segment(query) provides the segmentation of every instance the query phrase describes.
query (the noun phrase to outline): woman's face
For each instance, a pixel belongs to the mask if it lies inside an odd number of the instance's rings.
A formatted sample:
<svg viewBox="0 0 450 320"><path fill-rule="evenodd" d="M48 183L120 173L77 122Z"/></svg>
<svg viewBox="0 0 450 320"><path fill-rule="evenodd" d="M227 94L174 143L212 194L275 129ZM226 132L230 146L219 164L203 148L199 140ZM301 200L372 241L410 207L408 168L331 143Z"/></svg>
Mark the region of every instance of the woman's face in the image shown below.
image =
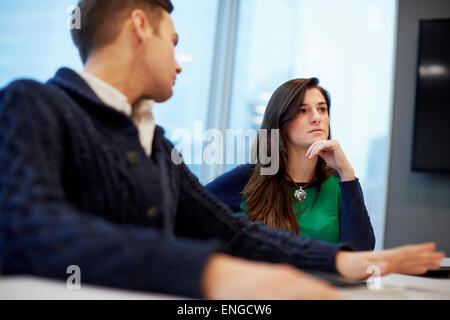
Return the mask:
<svg viewBox="0 0 450 320"><path fill-rule="evenodd" d="M303 104L299 107L297 116L288 126L287 131L288 141L291 146L295 148L302 148L307 150L316 140L327 140L329 136L329 123L328 106L325 98L319 89L315 88L307 89Z"/></svg>

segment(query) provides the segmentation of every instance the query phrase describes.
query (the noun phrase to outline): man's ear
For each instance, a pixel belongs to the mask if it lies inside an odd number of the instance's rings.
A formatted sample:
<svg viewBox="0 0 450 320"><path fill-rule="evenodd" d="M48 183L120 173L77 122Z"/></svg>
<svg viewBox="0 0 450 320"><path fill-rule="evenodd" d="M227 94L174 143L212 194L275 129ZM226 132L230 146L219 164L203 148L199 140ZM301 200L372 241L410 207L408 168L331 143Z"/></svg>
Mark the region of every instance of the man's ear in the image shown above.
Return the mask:
<svg viewBox="0 0 450 320"><path fill-rule="evenodd" d="M143 42L147 40L152 34L153 36L153 29L149 23L147 16L143 10L137 9L131 13L131 21L134 32L139 42Z"/></svg>

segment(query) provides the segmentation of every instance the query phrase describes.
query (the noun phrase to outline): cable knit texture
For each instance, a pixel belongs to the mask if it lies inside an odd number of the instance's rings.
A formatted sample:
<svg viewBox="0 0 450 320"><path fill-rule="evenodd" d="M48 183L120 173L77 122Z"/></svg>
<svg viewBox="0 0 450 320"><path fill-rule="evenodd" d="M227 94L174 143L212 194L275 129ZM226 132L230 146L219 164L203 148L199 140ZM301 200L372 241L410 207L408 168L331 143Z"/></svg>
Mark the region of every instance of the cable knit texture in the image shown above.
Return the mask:
<svg viewBox="0 0 450 320"><path fill-rule="evenodd" d="M73 70L63 68L46 84L24 79L14 82L0 92L0 260L4 274L28 274L63 279L68 279L67 269L71 264L81 267L81 282L130 289L167 293L191 297L201 297L201 275L210 256L218 251L250 259L289 263L301 268L335 272L335 254L340 249L352 249L345 246L336 246L274 230L235 215L204 188L184 164L177 166L171 160L172 144L165 138L163 128L157 127L155 132L152 157L147 157L139 142L137 129L129 117L103 104L87 85Z"/></svg>

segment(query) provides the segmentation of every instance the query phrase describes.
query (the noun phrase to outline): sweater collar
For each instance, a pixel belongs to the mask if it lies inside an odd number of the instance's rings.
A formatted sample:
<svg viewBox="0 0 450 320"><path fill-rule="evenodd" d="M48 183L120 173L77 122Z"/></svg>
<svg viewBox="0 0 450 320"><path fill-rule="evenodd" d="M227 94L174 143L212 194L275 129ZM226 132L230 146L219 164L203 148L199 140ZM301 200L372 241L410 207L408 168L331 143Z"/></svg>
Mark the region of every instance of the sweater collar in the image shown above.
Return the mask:
<svg viewBox="0 0 450 320"><path fill-rule="evenodd" d="M100 99L107 105L112 107L117 110L122 112L129 116L133 115L132 114L132 108L126 96L120 91L104 81L93 75L87 72L83 71L75 71L89 86Z"/></svg>
<svg viewBox="0 0 450 320"><path fill-rule="evenodd" d="M92 103L111 111L111 112L119 114L134 124L134 123L131 119L122 112L116 110L106 105L96 94L83 78L73 70L66 67L63 67L57 71L54 77L48 81L48 84L56 86L64 90L81 97L87 100ZM164 136L164 129L156 125L155 132L155 138ZM135 127L133 124L133 129Z"/></svg>
<svg viewBox="0 0 450 320"><path fill-rule="evenodd" d="M74 71L65 67L58 70L53 78L48 81L48 84L54 85L61 88L69 91L83 97L91 102L101 105L105 105L100 99L83 79Z"/></svg>

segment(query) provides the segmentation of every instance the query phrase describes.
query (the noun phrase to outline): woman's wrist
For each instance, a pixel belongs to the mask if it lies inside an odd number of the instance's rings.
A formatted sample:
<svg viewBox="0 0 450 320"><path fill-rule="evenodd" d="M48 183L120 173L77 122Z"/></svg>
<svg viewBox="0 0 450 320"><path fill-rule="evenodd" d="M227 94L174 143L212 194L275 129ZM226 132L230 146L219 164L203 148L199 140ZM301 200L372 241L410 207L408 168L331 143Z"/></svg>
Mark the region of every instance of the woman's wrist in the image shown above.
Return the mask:
<svg viewBox="0 0 450 320"><path fill-rule="evenodd" d="M351 181L355 180L355 176L354 169L351 167L349 167L342 170L338 170L338 172L342 182Z"/></svg>

